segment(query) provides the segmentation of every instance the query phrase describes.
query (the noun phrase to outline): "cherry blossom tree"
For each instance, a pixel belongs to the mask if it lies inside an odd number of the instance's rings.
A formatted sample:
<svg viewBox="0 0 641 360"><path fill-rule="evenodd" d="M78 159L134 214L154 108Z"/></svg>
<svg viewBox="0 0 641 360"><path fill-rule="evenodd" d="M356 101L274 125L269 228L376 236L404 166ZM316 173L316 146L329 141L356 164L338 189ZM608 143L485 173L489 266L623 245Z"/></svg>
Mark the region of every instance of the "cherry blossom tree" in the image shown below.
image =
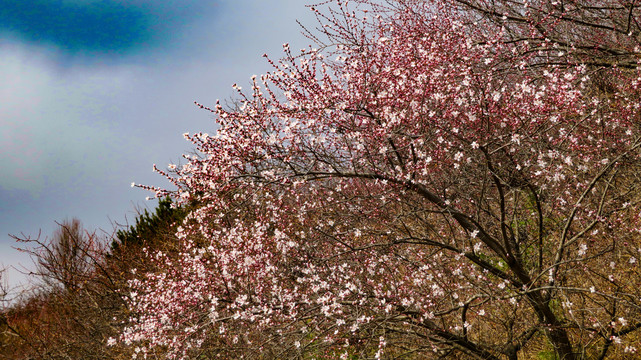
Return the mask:
<svg viewBox="0 0 641 360"><path fill-rule="evenodd" d="M573 0L549 1L513 1L501 0L497 1L477 0L451 0L450 4L463 13L469 22L483 22L499 28L504 27L507 40L518 43L529 42L531 50L541 51L545 56L538 59L540 63L550 63L563 64L566 57L578 58L583 64L604 67L618 66L636 69L639 51L641 27L639 20L641 6L634 1L604 0L579 1Z"/></svg>
<svg viewBox="0 0 641 360"><path fill-rule="evenodd" d="M470 15L444 1L399 0L383 4L365 1L332 1L312 8L320 22L319 32L308 32L315 45L297 52L284 45L284 57L278 61L267 58L274 70L253 78L248 92L235 85L240 99L238 109L196 104L215 114L219 127L215 134L184 134L196 147L197 155L185 155L186 163L161 172L179 188L175 193L142 185L162 196L169 194L193 208L177 233L181 246L180 253L146 252L162 269L130 282L133 316L120 341L137 344L139 356L167 350L172 358L235 356L343 358L444 357L499 359L546 353L561 359L597 358L633 356L641 322L640 274L637 262L641 251L638 187L640 134L639 72L609 63L606 68L584 62L582 57L564 57L554 62L543 62L542 43L513 41L511 30L485 21L470 22ZM605 72L612 81L609 92L595 92L592 76Z"/></svg>

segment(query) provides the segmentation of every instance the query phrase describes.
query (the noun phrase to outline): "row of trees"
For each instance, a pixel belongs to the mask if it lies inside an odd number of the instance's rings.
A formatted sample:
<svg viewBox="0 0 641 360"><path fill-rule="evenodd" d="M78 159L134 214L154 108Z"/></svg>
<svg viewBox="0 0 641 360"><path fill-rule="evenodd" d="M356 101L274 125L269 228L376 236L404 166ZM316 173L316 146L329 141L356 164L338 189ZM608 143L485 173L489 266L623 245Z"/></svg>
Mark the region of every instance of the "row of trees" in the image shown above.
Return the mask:
<svg viewBox="0 0 641 360"><path fill-rule="evenodd" d="M2 296L4 300L0 320L0 359L129 359L135 352L135 346L111 346L109 339L118 336L129 314L126 301L130 291L127 282L137 274L136 269L141 272L154 270L148 262L140 256L143 248L168 249L173 245L175 228L185 214L179 209L172 208L170 200L162 200L153 214L145 210L137 218L132 226L118 230L112 237L85 230L78 219L63 221L52 235L46 239L16 238L22 244L21 248L31 254L34 261L34 269L30 274L33 278L33 287L20 294L10 294L4 286Z"/></svg>
<svg viewBox="0 0 641 360"><path fill-rule="evenodd" d="M196 154L185 156L185 164L161 172L179 189L175 192L139 185L160 197L172 195L180 211L160 210L169 220L156 222L147 214L107 250L94 243L63 240L34 249L43 273L53 280L45 297L74 308L73 317L58 309L45 316L5 322L6 334L18 335L31 348L54 359L74 346L70 341L54 345L45 340L54 327L37 328L30 320L64 328L65 318L93 337L94 358L140 357L173 358L277 358L630 359L638 357L641 322L641 305L639 181L641 136L641 97L639 5L627 0L554 1L418 0L337 0L310 7L320 21L317 29L303 28L315 45L298 52L285 45L282 60L268 59L274 70L253 79L247 92L238 87L238 107L197 105L214 113L219 126L215 134L185 135L196 146ZM63 252L78 262L73 266L55 254ZM36 305L39 312L51 305Z"/></svg>

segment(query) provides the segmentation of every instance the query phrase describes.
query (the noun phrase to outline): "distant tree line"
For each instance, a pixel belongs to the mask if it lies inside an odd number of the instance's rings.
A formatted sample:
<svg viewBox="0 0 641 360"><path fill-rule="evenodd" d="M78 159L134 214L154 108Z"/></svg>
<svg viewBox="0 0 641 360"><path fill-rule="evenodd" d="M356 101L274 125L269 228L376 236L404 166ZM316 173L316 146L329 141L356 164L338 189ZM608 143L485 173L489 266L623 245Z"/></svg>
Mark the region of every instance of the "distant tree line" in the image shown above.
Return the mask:
<svg viewBox="0 0 641 360"><path fill-rule="evenodd" d="M86 230L77 218L62 221L51 237L44 239L18 239L34 260L35 270L30 274L36 285L9 302L7 290L4 286L2 297L5 301L0 316L0 359L119 359L130 358L135 352L133 346L110 345L108 339L118 337L129 314L126 300L129 296L128 281L144 272L150 266L142 255L142 248L167 249L175 246L175 230L186 214L181 208L172 207L170 199L162 199L153 213L145 210L137 216L133 225L118 230L112 238Z"/></svg>

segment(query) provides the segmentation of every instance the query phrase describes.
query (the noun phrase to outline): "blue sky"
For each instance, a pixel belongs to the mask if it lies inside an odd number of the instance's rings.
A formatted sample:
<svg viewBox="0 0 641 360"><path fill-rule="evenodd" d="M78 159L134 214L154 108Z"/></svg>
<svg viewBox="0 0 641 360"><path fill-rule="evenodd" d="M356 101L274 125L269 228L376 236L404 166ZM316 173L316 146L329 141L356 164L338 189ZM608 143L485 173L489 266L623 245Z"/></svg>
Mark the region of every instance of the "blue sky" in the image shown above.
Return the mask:
<svg viewBox="0 0 641 360"><path fill-rule="evenodd" d="M0 263L6 267L30 266L29 258L11 247L17 245L7 234L45 237L54 231L56 221L77 217L89 228L113 231L113 224L135 219L136 208L155 205L144 200L150 193L128 186L132 182L168 187L166 180L151 171L154 162L162 167L190 151L191 145L182 138L183 132L214 131L215 125L210 114L196 108L193 100L207 104L234 96L230 84L248 82L251 75L270 70L261 54L266 53L279 58L284 41L303 48L309 41L300 34L296 19L313 26L312 15L301 0L180 0L0 0L0 156L5 161L0 179ZM9 280L12 285L25 280L16 270L9 270Z"/></svg>

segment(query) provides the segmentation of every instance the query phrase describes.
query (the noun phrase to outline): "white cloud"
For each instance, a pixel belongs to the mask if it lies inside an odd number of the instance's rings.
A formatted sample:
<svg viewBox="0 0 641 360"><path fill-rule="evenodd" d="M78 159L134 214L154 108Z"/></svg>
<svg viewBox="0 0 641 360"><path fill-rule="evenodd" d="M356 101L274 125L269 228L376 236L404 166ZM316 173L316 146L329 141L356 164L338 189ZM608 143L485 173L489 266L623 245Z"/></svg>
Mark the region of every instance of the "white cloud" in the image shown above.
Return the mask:
<svg viewBox="0 0 641 360"><path fill-rule="evenodd" d="M0 57L0 94L3 104L0 108L0 150L5 161L3 165L4 176L0 177L0 186L7 190L16 189L30 191L33 196L39 195L47 185L52 186L73 183L73 179L87 172L101 171L102 165L97 164L95 159L107 160L105 156L109 144L120 141L119 136L110 129L109 115L117 115L117 109L111 108L115 95L128 86L128 75L116 69L101 72L94 69L69 69L61 74L32 48L13 47L10 51L3 51Z"/></svg>
<svg viewBox="0 0 641 360"><path fill-rule="evenodd" d="M162 165L180 161L180 155L193 147L181 137L184 132L214 132L212 115L195 107L194 100L211 105L218 98L223 100L232 95L231 84L247 85L251 75L270 70L262 54L266 52L274 59L282 55L282 42L290 42L294 48L305 46L310 42L300 35L296 18L310 25L310 13L299 0L261 1L219 1L217 21L200 18L178 35L180 46L152 51L119 61L95 59L69 59L69 64L52 48L3 43L0 48L0 151L3 161L0 179L0 244L14 244L5 234L37 234L40 227L46 236L54 227L54 221L77 215L89 227L110 229L109 218L122 221L126 214L133 221L132 205L142 203L148 193L128 187L131 182L169 187L166 180L151 171L152 163ZM16 265L18 257L6 252L5 265Z"/></svg>

